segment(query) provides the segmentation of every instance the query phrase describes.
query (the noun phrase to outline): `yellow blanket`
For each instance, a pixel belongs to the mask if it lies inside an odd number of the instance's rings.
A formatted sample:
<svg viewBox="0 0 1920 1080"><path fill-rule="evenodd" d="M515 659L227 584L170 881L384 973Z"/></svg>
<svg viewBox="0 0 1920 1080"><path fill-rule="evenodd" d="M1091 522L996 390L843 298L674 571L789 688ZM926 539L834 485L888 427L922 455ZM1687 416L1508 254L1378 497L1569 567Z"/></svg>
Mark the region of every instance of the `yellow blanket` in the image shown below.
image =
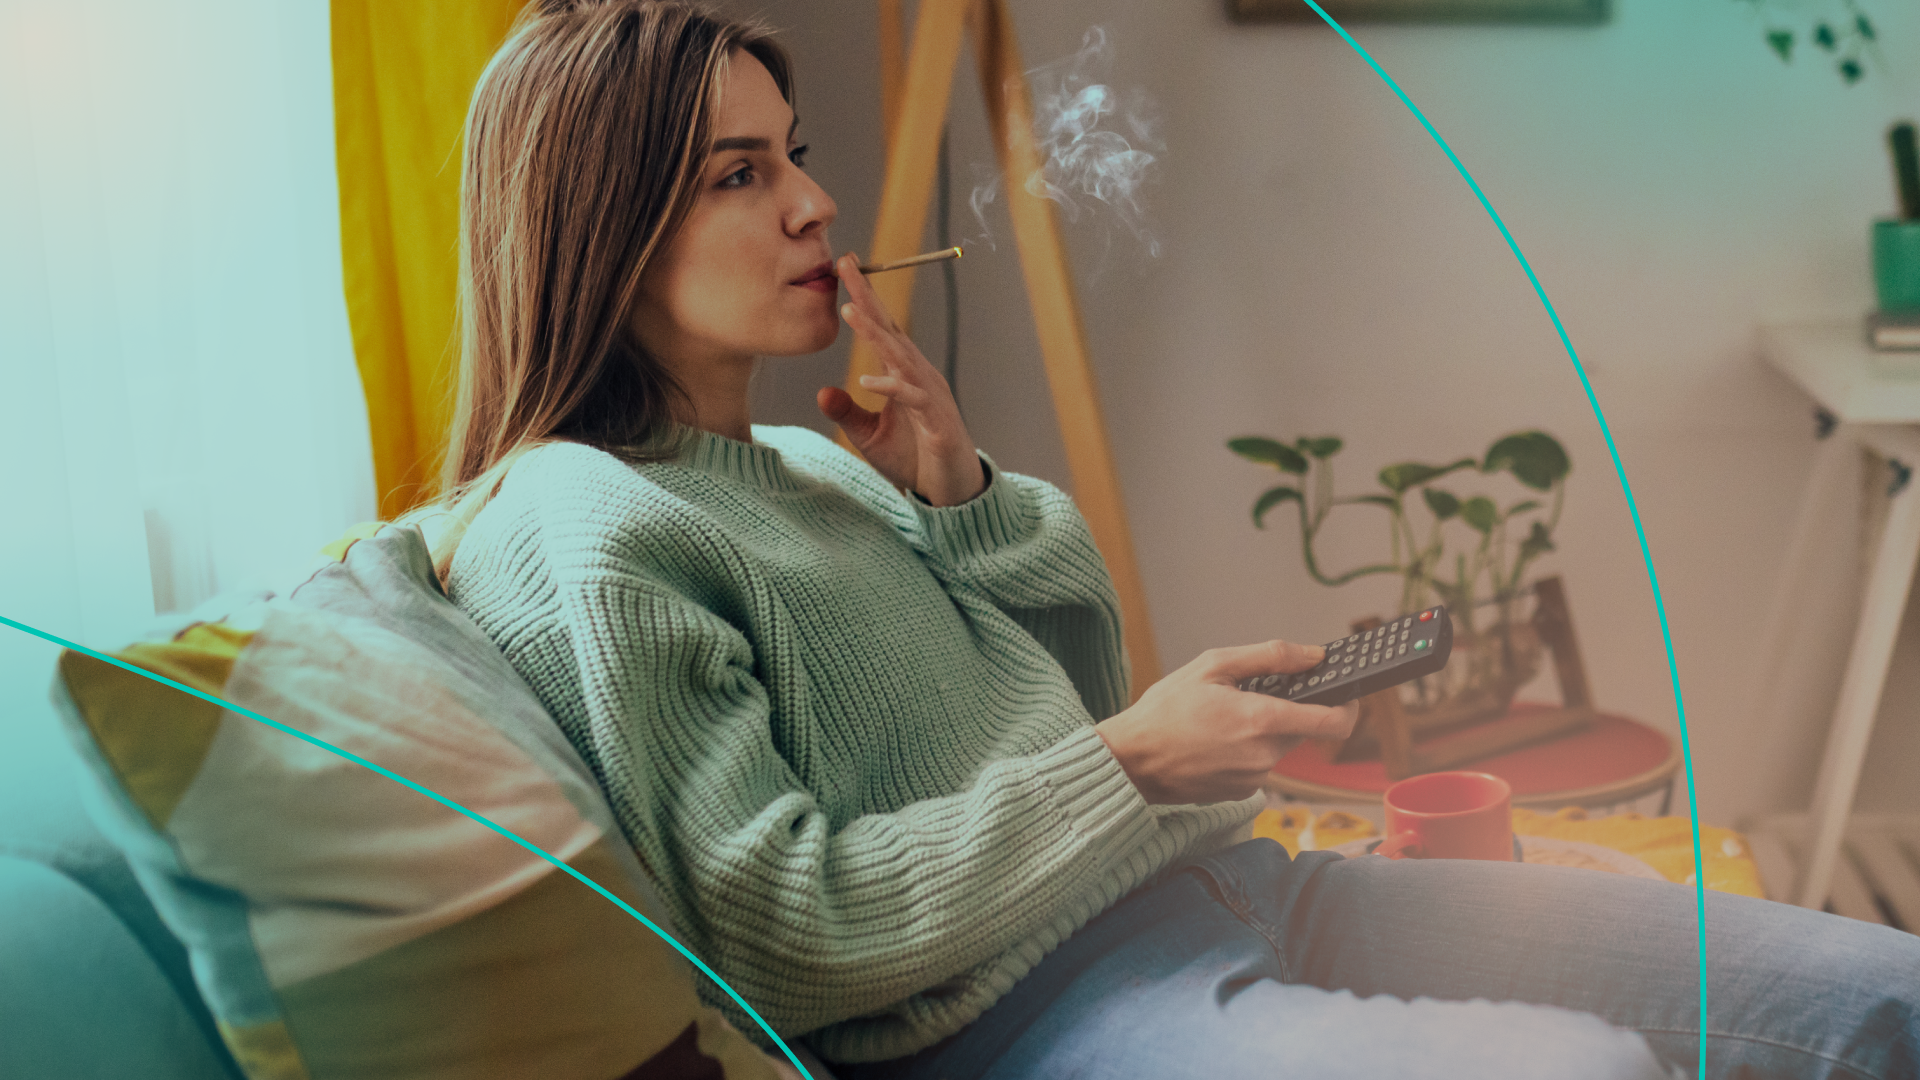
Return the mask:
<svg viewBox="0 0 1920 1080"><path fill-rule="evenodd" d="M1523 808L1513 811L1514 832L1598 844L1639 858L1671 881L1691 884L1694 875L1691 833L1688 819L1681 817L1645 818L1632 812L1591 819L1581 807L1566 807L1550 815ZM1324 850L1350 840L1377 835L1376 827L1365 819L1336 810L1317 814L1303 804L1265 810L1254 822L1253 835L1281 842L1292 856L1303 850ZM1733 830L1702 825L1701 846L1706 888L1762 898L1758 871L1743 836Z"/></svg>

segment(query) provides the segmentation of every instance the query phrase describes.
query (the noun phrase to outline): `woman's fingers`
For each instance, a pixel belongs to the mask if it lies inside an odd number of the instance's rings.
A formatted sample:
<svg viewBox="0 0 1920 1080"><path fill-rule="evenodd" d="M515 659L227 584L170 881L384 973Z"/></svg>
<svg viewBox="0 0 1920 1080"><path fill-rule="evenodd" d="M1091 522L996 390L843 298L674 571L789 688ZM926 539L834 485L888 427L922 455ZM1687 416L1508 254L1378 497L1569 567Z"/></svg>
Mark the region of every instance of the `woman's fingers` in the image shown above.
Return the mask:
<svg viewBox="0 0 1920 1080"><path fill-rule="evenodd" d="M854 303L842 306L842 315L857 334L874 346L884 367L888 372L903 375L921 375L922 369L931 370L910 340L888 321L883 321L884 311L877 317L873 311Z"/></svg>
<svg viewBox="0 0 1920 1080"><path fill-rule="evenodd" d="M862 445L870 438L879 425L880 418L878 413L863 408L845 391L839 387L830 386L821 388L817 395L817 405L826 417L841 428L857 446Z"/></svg>
<svg viewBox="0 0 1920 1080"><path fill-rule="evenodd" d="M842 313L857 332L879 346L884 360L895 366L922 376L934 370L912 341L900 328L863 275L858 272L858 258L849 254L842 257L837 265L837 272L848 293L850 304L842 306ZM856 317L865 317L866 326L856 323Z"/></svg>
<svg viewBox="0 0 1920 1080"><path fill-rule="evenodd" d="M868 281L858 270L858 260L856 256L849 254L841 257L836 267L836 272L847 291L850 302L848 306L867 316L872 325L889 337L898 338L903 336L897 324L881 302Z"/></svg>
<svg viewBox="0 0 1920 1080"><path fill-rule="evenodd" d="M1211 681L1237 682L1249 677L1279 673L1291 673L1310 669L1324 657L1324 647L1275 640L1252 645L1217 648L1201 655L1195 662L1201 666L1201 675Z"/></svg>
<svg viewBox="0 0 1920 1080"><path fill-rule="evenodd" d="M932 394L894 374L878 375L861 375L858 381L863 388L888 398L909 409L922 409L933 403Z"/></svg>

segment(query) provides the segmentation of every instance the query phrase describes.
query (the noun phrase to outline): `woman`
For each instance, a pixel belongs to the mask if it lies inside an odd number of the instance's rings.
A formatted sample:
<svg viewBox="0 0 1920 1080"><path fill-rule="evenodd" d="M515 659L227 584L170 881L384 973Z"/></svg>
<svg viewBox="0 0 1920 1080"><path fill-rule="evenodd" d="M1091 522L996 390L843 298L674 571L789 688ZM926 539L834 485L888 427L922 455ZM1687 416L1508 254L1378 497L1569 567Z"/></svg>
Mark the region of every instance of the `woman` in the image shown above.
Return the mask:
<svg viewBox="0 0 1920 1080"><path fill-rule="evenodd" d="M1691 890L1507 865L1288 857L1271 842L1229 843L1257 809L1257 780L1298 737L1346 733L1354 714L1238 692L1237 678L1310 667L1320 650L1278 641L1203 654L1128 706L1117 604L1103 565L1072 502L1047 484L998 470L975 450L944 383L878 304L849 256L831 259L832 200L803 172L787 60L764 32L654 0L554 0L534 5L481 79L469 118L463 192L463 370L444 507L456 525L435 546L451 595L502 647L592 766L687 943L783 1034L802 1035L849 1076L1180 1075L1665 1075L1655 1057L1692 1062L1698 1017ZM1917 1053L1910 985L1920 954L1907 936L1734 897L1710 902L1715 1065L1900 1076ZM817 401L866 461L803 429L752 428L746 387L757 358L815 352L835 339L838 288L850 299L837 313L880 353L887 373L862 381L886 403L872 413L831 387Z"/></svg>

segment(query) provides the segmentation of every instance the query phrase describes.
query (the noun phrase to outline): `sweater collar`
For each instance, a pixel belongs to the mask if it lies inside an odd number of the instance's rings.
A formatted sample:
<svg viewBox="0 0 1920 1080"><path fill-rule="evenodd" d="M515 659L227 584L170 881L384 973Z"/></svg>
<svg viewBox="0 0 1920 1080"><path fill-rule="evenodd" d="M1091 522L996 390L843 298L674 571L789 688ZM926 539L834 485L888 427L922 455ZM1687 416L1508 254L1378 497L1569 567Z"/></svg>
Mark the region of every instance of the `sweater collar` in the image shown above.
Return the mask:
<svg viewBox="0 0 1920 1080"><path fill-rule="evenodd" d="M750 443L735 440L704 430L688 428L677 459L680 464L714 475L736 480L749 485L777 490L798 490L801 485L786 465L779 450L758 441Z"/></svg>

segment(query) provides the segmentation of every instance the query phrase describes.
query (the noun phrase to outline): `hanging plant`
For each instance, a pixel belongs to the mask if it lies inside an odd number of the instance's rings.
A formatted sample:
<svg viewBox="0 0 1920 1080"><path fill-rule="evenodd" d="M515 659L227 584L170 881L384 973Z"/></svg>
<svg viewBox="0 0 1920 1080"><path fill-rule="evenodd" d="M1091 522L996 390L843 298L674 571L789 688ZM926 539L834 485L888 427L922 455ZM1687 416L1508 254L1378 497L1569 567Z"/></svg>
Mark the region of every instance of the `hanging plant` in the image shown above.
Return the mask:
<svg viewBox="0 0 1920 1080"><path fill-rule="evenodd" d="M1855 0L1820 0L1809 23L1807 3L1789 3L1784 0L1740 0L1752 7L1763 24L1766 43L1785 62L1791 62L1797 47L1812 48L1822 55L1849 85L1858 82L1866 72L1865 64L1878 39L1874 24Z"/></svg>

